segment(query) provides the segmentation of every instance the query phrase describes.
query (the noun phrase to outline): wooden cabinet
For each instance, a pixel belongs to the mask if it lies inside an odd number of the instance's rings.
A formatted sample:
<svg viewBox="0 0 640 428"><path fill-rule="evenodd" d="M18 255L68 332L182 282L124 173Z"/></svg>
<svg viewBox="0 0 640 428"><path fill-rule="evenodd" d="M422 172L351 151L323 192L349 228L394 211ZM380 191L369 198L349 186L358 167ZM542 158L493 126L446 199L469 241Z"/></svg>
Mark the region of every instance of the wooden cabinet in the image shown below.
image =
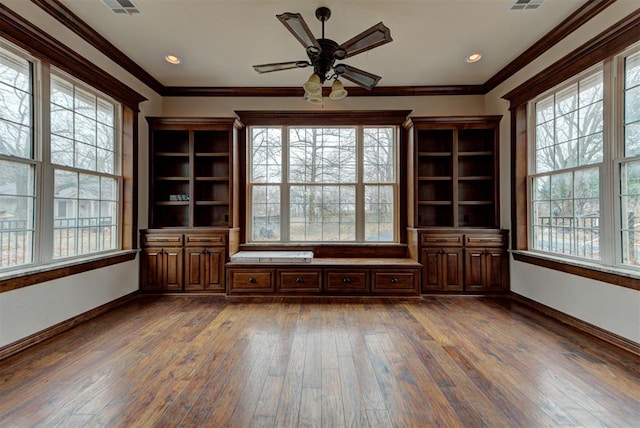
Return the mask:
<svg viewBox="0 0 640 428"><path fill-rule="evenodd" d="M151 228L233 226L237 225L237 217L234 218L233 203L234 154L237 149L238 130L243 126L234 118L171 118L147 117L150 128L150 197L149 224Z"/></svg>
<svg viewBox="0 0 640 428"><path fill-rule="evenodd" d="M184 291L215 292L225 292L226 288L224 270L228 248L229 229L215 230L191 230L179 231L157 230L146 230L141 232L142 251L141 270L141 290L146 291L165 291L180 292Z"/></svg>
<svg viewBox="0 0 640 428"><path fill-rule="evenodd" d="M452 291L469 291L473 292L496 291L505 291L509 289L508 274L507 232L502 230L475 229L455 229L457 233L450 229L425 229L420 231L420 251L423 268L422 292Z"/></svg>
<svg viewBox="0 0 640 428"><path fill-rule="evenodd" d="M463 290L463 250L460 248L426 248L422 250L423 278L422 291L438 290L457 291Z"/></svg>
<svg viewBox="0 0 640 428"><path fill-rule="evenodd" d="M335 258L315 258L311 263L289 264L276 264L231 262L226 264L227 278L227 293L232 294L317 294L340 295L419 295L420 264L411 259Z"/></svg>
<svg viewBox="0 0 640 428"><path fill-rule="evenodd" d="M411 134L410 142L413 146L413 177L409 177L413 213L410 217L409 225L415 227L497 227L499 210L498 197L499 193L498 154L498 129L501 116L490 116L486 117L421 117L411 118L407 125Z"/></svg>

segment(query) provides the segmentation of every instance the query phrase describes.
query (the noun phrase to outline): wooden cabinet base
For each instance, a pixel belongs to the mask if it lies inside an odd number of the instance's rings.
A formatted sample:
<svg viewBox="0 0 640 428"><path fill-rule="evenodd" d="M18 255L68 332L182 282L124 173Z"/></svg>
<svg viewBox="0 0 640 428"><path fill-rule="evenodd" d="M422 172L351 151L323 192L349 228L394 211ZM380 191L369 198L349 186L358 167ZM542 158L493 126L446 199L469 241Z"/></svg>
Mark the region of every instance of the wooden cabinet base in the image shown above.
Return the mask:
<svg viewBox="0 0 640 428"><path fill-rule="evenodd" d="M227 291L229 295L251 294L360 296L365 295L419 295L420 273L421 265L412 259L345 258L341 259L317 258L309 263L268 265L270 264L230 262L226 264L227 278Z"/></svg>

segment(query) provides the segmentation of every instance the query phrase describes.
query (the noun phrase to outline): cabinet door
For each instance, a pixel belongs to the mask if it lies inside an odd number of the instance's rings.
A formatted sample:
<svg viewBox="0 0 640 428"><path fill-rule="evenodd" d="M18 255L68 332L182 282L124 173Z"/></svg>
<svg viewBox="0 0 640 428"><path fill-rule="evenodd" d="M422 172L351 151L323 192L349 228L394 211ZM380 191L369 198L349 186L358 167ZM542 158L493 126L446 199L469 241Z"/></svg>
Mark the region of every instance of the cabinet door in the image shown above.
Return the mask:
<svg viewBox="0 0 640 428"><path fill-rule="evenodd" d="M467 248L465 251L465 267L464 278L465 290L470 291L477 291L484 290L485 286L485 248Z"/></svg>
<svg viewBox="0 0 640 428"><path fill-rule="evenodd" d="M191 291L204 290L209 290L224 291L224 269L223 265L225 252L223 248L193 247L187 247L185 250L185 290Z"/></svg>
<svg viewBox="0 0 640 428"><path fill-rule="evenodd" d="M463 289L463 260L461 248L427 248L422 250L422 260L424 276L422 286L423 291L441 290L456 291Z"/></svg>
<svg viewBox="0 0 640 428"><path fill-rule="evenodd" d="M463 250L460 248L445 248L442 252L441 257L442 275L441 282L444 290L457 291L463 289Z"/></svg>
<svg viewBox="0 0 640 428"><path fill-rule="evenodd" d="M183 250L178 248L164 248L162 251L162 261L163 265L162 269L163 285L163 290L176 291L182 291L182 283L183 265L182 260L183 254Z"/></svg>
<svg viewBox="0 0 640 428"><path fill-rule="evenodd" d="M486 289L493 290L504 290L508 288L508 255L506 251L499 249L487 249L485 253L485 265L486 269L485 284Z"/></svg>
<svg viewBox="0 0 640 428"><path fill-rule="evenodd" d="M149 291L158 291L163 289L163 281L162 268L163 264L162 257L163 248L146 248L142 250L141 268L141 289Z"/></svg>
<svg viewBox="0 0 640 428"><path fill-rule="evenodd" d="M182 290L182 250L179 248L160 248L150 247L143 249L142 255L142 272L141 285L142 289L151 291L168 290L174 291L178 290Z"/></svg>
<svg viewBox="0 0 640 428"><path fill-rule="evenodd" d="M441 276L440 272L441 270L441 257L440 257L442 249L438 248L428 248L422 250L422 257L421 261L423 266L422 291L440 290L442 289Z"/></svg>

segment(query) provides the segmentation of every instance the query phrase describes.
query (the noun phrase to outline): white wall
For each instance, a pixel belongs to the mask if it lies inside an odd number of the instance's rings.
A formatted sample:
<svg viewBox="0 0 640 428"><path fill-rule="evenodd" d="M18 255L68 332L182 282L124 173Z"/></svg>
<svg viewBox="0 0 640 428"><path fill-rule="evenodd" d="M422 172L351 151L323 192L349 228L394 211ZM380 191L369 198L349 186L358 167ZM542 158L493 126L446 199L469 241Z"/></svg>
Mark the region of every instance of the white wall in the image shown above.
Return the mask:
<svg viewBox="0 0 640 428"><path fill-rule="evenodd" d="M638 291L580 277L512 260L511 265L511 288L514 292L633 341L640 343L640 292ZM486 96L486 114L502 114L500 146L501 156L501 215L503 227L510 228L510 165L510 127L509 102L500 98L505 94L525 81L563 57L638 8L637 0L619 0L557 45L502 84Z"/></svg>
<svg viewBox="0 0 640 428"><path fill-rule="evenodd" d="M138 290L138 259L132 261L23 288L0 294L0 347L9 344L87 311ZM150 100L140 104L139 146L141 153L148 153L148 131L144 115L161 115L162 99L156 94L120 67L114 63L28 0L1 0L1 2L29 21L45 31L126 84ZM139 160L140 185L141 195L140 200L139 224L146 225L147 157L142 155Z"/></svg>

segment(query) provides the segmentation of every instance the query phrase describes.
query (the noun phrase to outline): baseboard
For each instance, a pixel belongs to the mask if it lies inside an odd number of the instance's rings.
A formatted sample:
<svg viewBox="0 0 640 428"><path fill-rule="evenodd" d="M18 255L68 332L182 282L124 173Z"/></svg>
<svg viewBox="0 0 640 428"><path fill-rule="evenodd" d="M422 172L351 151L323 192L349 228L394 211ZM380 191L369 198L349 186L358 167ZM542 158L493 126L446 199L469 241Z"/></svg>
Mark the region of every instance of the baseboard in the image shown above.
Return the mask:
<svg viewBox="0 0 640 428"><path fill-rule="evenodd" d="M8 357L53 337L78 325L126 303L137 297L140 291L135 291L129 294L112 301L54 325L10 344L0 347L0 361Z"/></svg>
<svg viewBox="0 0 640 428"><path fill-rule="evenodd" d="M584 333L588 334L640 357L640 344L611 332L562 312L526 297L512 292L509 295L512 300L523 304L546 315L572 327Z"/></svg>

